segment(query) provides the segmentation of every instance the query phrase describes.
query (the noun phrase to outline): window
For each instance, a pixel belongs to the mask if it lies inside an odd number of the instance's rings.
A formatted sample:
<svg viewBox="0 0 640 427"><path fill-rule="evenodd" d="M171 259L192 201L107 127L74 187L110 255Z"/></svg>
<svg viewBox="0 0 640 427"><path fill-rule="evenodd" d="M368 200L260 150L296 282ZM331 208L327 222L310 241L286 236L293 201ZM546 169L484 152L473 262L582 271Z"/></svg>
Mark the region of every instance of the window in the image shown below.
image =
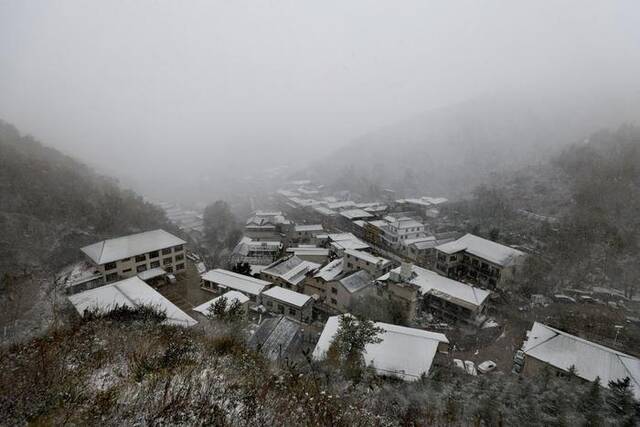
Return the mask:
<svg viewBox="0 0 640 427"><path fill-rule="evenodd" d="M337 305L337 300L335 298L331 298L331 302L333 305Z"/></svg>
<svg viewBox="0 0 640 427"><path fill-rule="evenodd" d="M289 314L293 316L297 316L298 312L296 309L290 308L289 309Z"/></svg>
<svg viewBox="0 0 640 427"><path fill-rule="evenodd" d="M273 304L273 302L269 300L269 301L266 302L267 307L272 308Z"/></svg>
<svg viewBox="0 0 640 427"><path fill-rule="evenodd" d="M138 273L141 272L145 271L147 270L147 266L143 264L144 265L138 265L136 269Z"/></svg>
<svg viewBox="0 0 640 427"><path fill-rule="evenodd" d="M116 264L115 262L111 262L106 264L105 265L105 270L112 270L116 268Z"/></svg>
<svg viewBox="0 0 640 427"><path fill-rule="evenodd" d="M178 252L183 250L183 245L179 245L175 247L174 248L174 252Z"/></svg>
<svg viewBox="0 0 640 427"><path fill-rule="evenodd" d="M151 261L150 267L152 268L156 268L160 266L160 261L153 261L152 263Z"/></svg>
<svg viewBox="0 0 640 427"><path fill-rule="evenodd" d="M480 262L476 259L473 259L472 261L472 265L477 267L479 263Z"/></svg>
<svg viewBox="0 0 640 427"><path fill-rule="evenodd" d="M146 261L146 254L142 255L139 255L135 257L135 261L138 262L142 262Z"/></svg>
<svg viewBox="0 0 640 427"><path fill-rule="evenodd" d="M454 261L456 260L456 256L454 255L453 255L449 257L449 261Z"/></svg>
<svg viewBox="0 0 640 427"><path fill-rule="evenodd" d="M332 287L331 290L332 294L336 294L338 293L336 288L334 287Z"/></svg>
<svg viewBox="0 0 640 427"><path fill-rule="evenodd" d="M166 270L168 273L172 273L173 271L173 267L169 266L171 267L166 267Z"/></svg>
<svg viewBox="0 0 640 427"><path fill-rule="evenodd" d="M277 308L280 313L283 314L284 314L284 309L285 309L283 305L279 304L277 304Z"/></svg>
<svg viewBox="0 0 640 427"><path fill-rule="evenodd" d="M164 258L163 261L163 265L170 265L172 262L172 258L168 257L170 258Z"/></svg>
<svg viewBox="0 0 640 427"><path fill-rule="evenodd" d="M127 258L125 258L120 261L122 262L126 262L130 261L131 258L129 257Z"/></svg>
<svg viewBox="0 0 640 427"><path fill-rule="evenodd" d="M132 268L126 268L128 269L124 269L123 272L124 273L128 273L132 271Z"/></svg>
<svg viewBox="0 0 640 427"><path fill-rule="evenodd" d="M172 252L172 248L166 248L162 250L162 254L165 255L171 254Z"/></svg>
<svg viewBox="0 0 640 427"><path fill-rule="evenodd" d="M176 269L177 271L182 270L183 270L185 266L184 267L184 263L176 265Z"/></svg>
<svg viewBox="0 0 640 427"><path fill-rule="evenodd" d="M106 276L106 280L107 282L111 282L117 280L118 276L117 273L111 273Z"/></svg>
<svg viewBox="0 0 640 427"><path fill-rule="evenodd" d="M184 259L184 255L183 254L179 254L175 256L175 260L177 261L180 261Z"/></svg>
<svg viewBox="0 0 640 427"><path fill-rule="evenodd" d="M154 251L150 253L150 258L157 258L159 255L159 251Z"/></svg>

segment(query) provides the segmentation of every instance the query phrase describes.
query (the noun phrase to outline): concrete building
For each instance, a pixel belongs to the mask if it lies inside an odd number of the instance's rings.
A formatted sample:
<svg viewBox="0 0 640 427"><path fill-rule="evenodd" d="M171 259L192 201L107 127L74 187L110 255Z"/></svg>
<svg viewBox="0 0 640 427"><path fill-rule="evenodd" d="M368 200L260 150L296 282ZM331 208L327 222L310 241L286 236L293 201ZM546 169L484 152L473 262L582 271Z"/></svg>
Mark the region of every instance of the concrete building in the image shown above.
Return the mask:
<svg viewBox="0 0 640 427"><path fill-rule="evenodd" d="M319 234L324 234L324 229L322 224L296 224L293 229L292 233L289 237L289 241L292 243L308 243L315 242L315 237Z"/></svg>
<svg viewBox="0 0 640 427"><path fill-rule="evenodd" d="M295 256L291 256L278 260L271 264L261 271L260 276L263 279L287 289L298 291L304 290L304 281L307 276L313 274L320 268L320 264L304 260Z"/></svg>
<svg viewBox="0 0 640 427"><path fill-rule="evenodd" d="M393 296L399 298L406 295L405 301L411 314L415 313L411 303L418 297L421 301L421 306L416 308L425 310L444 320L453 322L462 321L473 324L480 323L490 292L440 275L434 272L405 262L402 266L377 279L377 282ZM411 295L416 292L415 296Z"/></svg>
<svg viewBox="0 0 640 427"><path fill-rule="evenodd" d="M231 264L243 263L247 263L251 265L268 265L275 261L281 253L283 246L279 241L257 241L245 236L240 241L235 247L231 255Z"/></svg>
<svg viewBox="0 0 640 427"><path fill-rule="evenodd" d="M261 304L269 311L276 314L281 314L299 321L306 323L310 323L313 319L313 298L307 295L277 286L275 286L261 293Z"/></svg>
<svg viewBox="0 0 640 427"><path fill-rule="evenodd" d="M237 291L247 296L252 303L257 303L259 295L266 289L271 286L270 282L243 275L222 269L215 269L207 272L201 276L201 288L208 291L219 294L223 294L231 290Z"/></svg>
<svg viewBox="0 0 640 427"><path fill-rule="evenodd" d="M83 315L87 312L96 311L100 313L105 313L117 307L125 306L131 308L146 306L153 307L166 314L166 319L163 323L172 325L188 327L195 325L196 321L162 295L140 279L134 276L117 282L78 293L67 297L79 314Z"/></svg>
<svg viewBox="0 0 640 427"><path fill-rule="evenodd" d="M326 297L329 288L327 284L337 279L343 272L343 259L339 258L332 261L316 272L313 276L307 277L304 283L304 293L311 296L317 296L319 301L324 301Z"/></svg>
<svg viewBox="0 0 640 427"><path fill-rule="evenodd" d="M401 246L404 241L426 236L426 226L420 222L405 216L398 217L388 216L384 218L387 224L384 228L384 232L382 236L384 243L395 248Z"/></svg>
<svg viewBox="0 0 640 427"><path fill-rule="evenodd" d="M379 336L381 342L367 345L363 354L366 366L372 366L379 375L397 377L406 381L417 381L424 375L428 374L438 355L447 353L449 344L447 337L443 334L379 322L374 325L384 330ZM329 318L325 326L313 352L313 359L321 360L327 357L332 343L339 329L341 316L334 316Z"/></svg>
<svg viewBox="0 0 640 427"><path fill-rule="evenodd" d="M327 290L324 302L330 307L340 312L344 313L350 310L352 304L356 298L366 295L373 290L373 276L363 270L352 273L346 273L327 284Z"/></svg>
<svg viewBox="0 0 640 427"><path fill-rule="evenodd" d="M385 258L379 257L363 251L348 249L344 251L344 270L347 272L354 272L360 270L367 271L372 277L378 277L388 272L393 268L393 262Z"/></svg>
<svg viewBox="0 0 640 427"><path fill-rule="evenodd" d="M291 247L287 249L287 253L289 253L303 260L312 262L320 264L324 264L328 261L330 252L329 249L319 247L312 245L302 245L295 247Z"/></svg>
<svg viewBox="0 0 640 427"><path fill-rule="evenodd" d="M102 275L106 284L126 278L135 276L148 270L155 269L164 273L180 273L184 271L186 266L184 245L185 241L163 230L159 229L146 232L101 241L81 248L81 250L95 266L96 274Z"/></svg>
<svg viewBox="0 0 640 427"><path fill-rule="evenodd" d="M535 321L531 330L527 332L527 337L522 348L525 356L522 374L529 377L539 376L543 368L551 369L558 376L568 375L570 367L574 367L576 375L583 380L592 382L599 377L601 386L608 387L608 382L629 378L632 386L632 392L636 399L640 400L640 359L553 328Z"/></svg>
<svg viewBox="0 0 640 427"><path fill-rule="evenodd" d="M490 289L502 288L509 281L516 277L523 264L526 254L523 252L471 234L467 234L459 239L436 247L436 271L455 279L462 279Z"/></svg>
<svg viewBox="0 0 640 427"><path fill-rule="evenodd" d="M261 211L259 210L254 212L252 216L246 221L244 235L254 240L261 241L282 241L291 231L293 227L293 223L285 218L281 211Z"/></svg>
<svg viewBox="0 0 640 427"><path fill-rule="evenodd" d="M227 302L227 312L233 303L237 303L241 306L242 316L245 321L248 317L248 313L250 298L244 294L235 290L231 290L200 305L192 309L200 315L209 317L210 313L210 307L214 306L219 299L225 298Z"/></svg>
<svg viewBox="0 0 640 427"><path fill-rule="evenodd" d="M275 317L264 319L257 329L248 341L248 346L254 350L260 353L268 359L275 362L295 360L303 357L304 344L305 342L303 329L305 325L299 322L281 315Z"/></svg>

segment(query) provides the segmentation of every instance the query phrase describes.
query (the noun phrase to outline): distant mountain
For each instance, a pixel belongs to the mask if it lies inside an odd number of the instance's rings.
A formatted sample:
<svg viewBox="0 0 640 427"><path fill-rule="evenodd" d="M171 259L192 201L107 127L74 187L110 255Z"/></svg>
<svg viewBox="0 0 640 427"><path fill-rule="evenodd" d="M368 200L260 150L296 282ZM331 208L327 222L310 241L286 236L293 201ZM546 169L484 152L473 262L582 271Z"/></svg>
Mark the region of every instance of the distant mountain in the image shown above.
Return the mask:
<svg viewBox="0 0 640 427"><path fill-rule="evenodd" d="M52 148L46 147L29 136L23 136L10 124L0 121L0 279L7 273L21 273L35 269L57 268L79 257L78 247L98 239L120 234L145 230L169 225L162 210L145 202L133 192L120 189L113 180L98 175L84 165Z"/></svg>
<svg viewBox="0 0 640 427"><path fill-rule="evenodd" d="M346 147L317 162L312 171L317 179L330 179L334 188L346 188L365 195L389 187L406 194L441 194L453 196L467 193L492 173L519 169L524 165L545 161L569 144L580 141L597 129L640 120L640 101L630 96L598 96L584 97L528 95L515 95L511 94L482 98L427 113L364 135Z"/></svg>

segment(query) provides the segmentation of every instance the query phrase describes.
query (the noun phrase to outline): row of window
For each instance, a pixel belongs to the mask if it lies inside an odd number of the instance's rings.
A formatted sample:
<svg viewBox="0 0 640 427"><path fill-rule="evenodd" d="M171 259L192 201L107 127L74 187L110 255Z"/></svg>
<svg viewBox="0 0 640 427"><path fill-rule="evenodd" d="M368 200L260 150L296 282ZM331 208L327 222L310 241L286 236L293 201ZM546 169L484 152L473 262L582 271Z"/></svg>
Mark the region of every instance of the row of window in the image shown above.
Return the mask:
<svg viewBox="0 0 640 427"><path fill-rule="evenodd" d="M107 271L116 269L117 265L116 262L111 262L106 264L105 265L105 270ZM170 256L169 258L163 258L162 263L164 265L168 265L172 264L173 260ZM136 262L146 262L146 255L136 256ZM182 261L184 258L184 254L175 254L175 262ZM151 268L160 267L160 260L156 261L151 261ZM130 269L122 271L125 272L130 271ZM155 257L151 257L152 260Z"/></svg>

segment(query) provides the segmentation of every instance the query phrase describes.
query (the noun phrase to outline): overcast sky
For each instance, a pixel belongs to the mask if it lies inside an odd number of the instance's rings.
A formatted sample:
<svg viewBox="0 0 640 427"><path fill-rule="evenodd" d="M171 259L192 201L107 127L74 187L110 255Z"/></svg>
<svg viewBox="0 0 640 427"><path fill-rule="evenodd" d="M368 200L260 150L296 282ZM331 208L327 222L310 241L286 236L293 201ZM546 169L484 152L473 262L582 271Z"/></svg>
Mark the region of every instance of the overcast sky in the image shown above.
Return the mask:
<svg viewBox="0 0 640 427"><path fill-rule="evenodd" d="M44 141L121 177L148 175L150 165L176 172L185 167L237 168L274 158L290 161L317 156L371 130L433 108L459 102L488 92L563 87L586 91L609 82L637 82L640 75L640 2L636 1L383 1L362 0L316 1L58 1L0 0L0 116Z"/></svg>

